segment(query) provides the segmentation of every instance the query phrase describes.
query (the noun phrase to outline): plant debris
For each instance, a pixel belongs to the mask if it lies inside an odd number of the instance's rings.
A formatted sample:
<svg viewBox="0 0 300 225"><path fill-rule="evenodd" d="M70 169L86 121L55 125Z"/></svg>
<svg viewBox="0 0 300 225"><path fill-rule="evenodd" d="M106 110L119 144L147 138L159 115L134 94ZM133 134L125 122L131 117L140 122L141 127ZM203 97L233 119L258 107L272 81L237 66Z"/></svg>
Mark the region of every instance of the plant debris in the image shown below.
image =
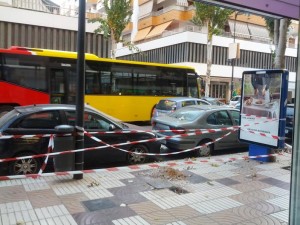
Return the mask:
<svg viewBox="0 0 300 225"><path fill-rule="evenodd" d="M169 180L177 179L182 180L186 178L187 176L182 172L177 169L172 168L168 167L161 167L156 170L151 173L153 174L150 174L151 177L160 178L168 179Z"/></svg>

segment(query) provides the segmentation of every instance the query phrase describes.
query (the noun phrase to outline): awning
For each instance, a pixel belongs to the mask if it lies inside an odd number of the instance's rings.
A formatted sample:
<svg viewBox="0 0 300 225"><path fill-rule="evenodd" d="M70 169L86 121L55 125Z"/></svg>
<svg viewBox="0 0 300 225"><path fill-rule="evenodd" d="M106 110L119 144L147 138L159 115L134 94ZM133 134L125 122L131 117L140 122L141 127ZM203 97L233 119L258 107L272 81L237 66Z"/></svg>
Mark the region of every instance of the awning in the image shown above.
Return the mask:
<svg viewBox="0 0 300 225"><path fill-rule="evenodd" d="M150 27L148 27L138 31L133 41L135 42L145 39L145 38L149 33L152 27L151 25Z"/></svg>
<svg viewBox="0 0 300 225"><path fill-rule="evenodd" d="M186 0L177 0L177 1L176 5L181 6L189 7L188 6L188 1Z"/></svg>
<svg viewBox="0 0 300 225"><path fill-rule="evenodd" d="M229 24L231 32L232 35L236 37L246 38L250 39L250 35L251 36L249 31L247 23L243 23L243 22L229 20ZM234 29L234 25L235 23L235 27Z"/></svg>
<svg viewBox="0 0 300 225"><path fill-rule="evenodd" d="M146 37L146 39L161 35L172 22L173 21L170 21L159 25L155 27L154 28Z"/></svg>
<svg viewBox="0 0 300 225"><path fill-rule="evenodd" d="M249 28L252 39L259 39L266 40L270 40L269 33L269 32L266 27L256 25L252 24L248 24L248 28Z"/></svg>

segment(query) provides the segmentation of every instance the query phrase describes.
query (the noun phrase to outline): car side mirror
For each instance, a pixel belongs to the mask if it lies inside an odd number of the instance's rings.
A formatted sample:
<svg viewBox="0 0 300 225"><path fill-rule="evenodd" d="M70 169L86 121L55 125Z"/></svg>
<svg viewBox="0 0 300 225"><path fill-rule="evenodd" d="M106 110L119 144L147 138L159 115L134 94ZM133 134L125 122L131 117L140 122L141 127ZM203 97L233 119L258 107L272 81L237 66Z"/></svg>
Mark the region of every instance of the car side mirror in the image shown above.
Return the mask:
<svg viewBox="0 0 300 225"><path fill-rule="evenodd" d="M115 125L111 124L109 126L109 131L114 131L116 129Z"/></svg>

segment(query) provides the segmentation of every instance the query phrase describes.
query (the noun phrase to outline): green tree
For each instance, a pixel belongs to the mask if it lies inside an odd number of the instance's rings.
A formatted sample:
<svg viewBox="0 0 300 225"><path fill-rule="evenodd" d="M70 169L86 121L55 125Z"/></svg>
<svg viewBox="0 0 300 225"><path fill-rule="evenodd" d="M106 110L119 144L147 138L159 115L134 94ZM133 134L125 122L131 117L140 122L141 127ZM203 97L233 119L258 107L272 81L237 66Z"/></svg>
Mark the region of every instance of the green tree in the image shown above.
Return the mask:
<svg viewBox="0 0 300 225"><path fill-rule="evenodd" d="M130 43L126 43L122 41L122 32L131 19L132 13L131 0L104 0L103 4L106 12L106 16L90 19L89 22L94 23L98 23L100 24L98 28L93 32L103 34L106 39L111 38L111 57L115 59L115 54L116 44L120 42L128 46L132 49L134 48Z"/></svg>
<svg viewBox="0 0 300 225"><path fill-rule="evenodd" d="M287 39L287 34L288 28L291 24L291 20L286 18L278 20L279 19L265 18L265 20L269 34L270 37L273 41L275 48L274 52L272 52L273 56L273 67L277 69L284 69L285 67L285 54Z"/></svg>
<svg viewBox="0 0 300 225"><path fill-rule="evenodd" d="M210 78L211 74L212 58L212 47L213 49L212 43L213 35L217 35L220 34L223 29L225 24L227 21L229 17L234 11L229 9L225 9L220 7L208 4L198 2L194 2L195 9L195 13L192 19L191 20L193 23L201 28L206 25L208 29L207 38L207 70L206 75L205 96L207 97L209 96Z"/></svg>

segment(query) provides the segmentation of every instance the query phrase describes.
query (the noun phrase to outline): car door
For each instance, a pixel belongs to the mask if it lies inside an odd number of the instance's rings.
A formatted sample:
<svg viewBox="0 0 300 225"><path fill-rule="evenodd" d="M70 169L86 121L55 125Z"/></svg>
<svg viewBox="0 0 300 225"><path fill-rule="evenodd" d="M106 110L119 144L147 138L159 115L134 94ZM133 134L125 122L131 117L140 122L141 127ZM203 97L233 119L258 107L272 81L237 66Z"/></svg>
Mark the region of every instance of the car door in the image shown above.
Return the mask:
<svg viewBox="0 0 300 225"><path fill-rule="evenodd" d="M5 144L6 148L10 150L10 154L15 156L19 155L23 153L33 154L48 153L49 136L44 137L40 135L47 134L54 134L58 132L54 128L56 126L61 124L61 118L58 110L53 110L51 111L47 111L37 112L29 114L22 116L13 123L5 130L3 132L4 135L32 135L32 137L24 138L20 138L8 139Z"/></svg>
<svg viewBox="0 0 300 225"><path fill-rule="evenodd" d="M216 129L230 127L234 126L231 118L227 110L221 110L219 111L214 112L207 117L207 122L210 127ZM218 149L230 148L236 145L236 141L237 137L236 133L223 137L221 141L219 141L215 143L215 148ZM231 131L222 131L213 134L214 138L218 138L223 136L224 135Z"/></svg>
<svg viewBox="0 0 300 225"><path fill-rule="evenodd" d="M90 134L84 136L84 147L87 148L99 147L107 145L116 144L127 142L126 136L121 133L111 133L110 130L113 125L117 129L121 129L117 125L98 114L90 112L84 112L84 130ZM102 163L112 162L117 161L121 161L125 160L126 153L122 151L112 147L107 147L98 149L86 151L84 153L84 160L86 164L93 166L97 166ZM75 111L66 111L66 117L69 125L75 125ZM122 146L118 148L126 149L128 146ZM99 142L92 137L101 140ZM110 132L110 133L103 133L104 132ZM100 131L101 133L96 133Z"/></svg>

